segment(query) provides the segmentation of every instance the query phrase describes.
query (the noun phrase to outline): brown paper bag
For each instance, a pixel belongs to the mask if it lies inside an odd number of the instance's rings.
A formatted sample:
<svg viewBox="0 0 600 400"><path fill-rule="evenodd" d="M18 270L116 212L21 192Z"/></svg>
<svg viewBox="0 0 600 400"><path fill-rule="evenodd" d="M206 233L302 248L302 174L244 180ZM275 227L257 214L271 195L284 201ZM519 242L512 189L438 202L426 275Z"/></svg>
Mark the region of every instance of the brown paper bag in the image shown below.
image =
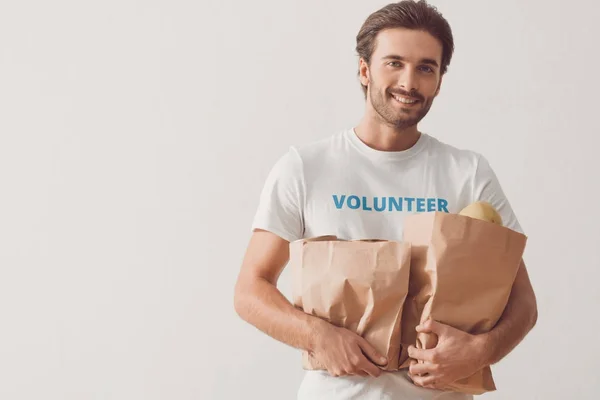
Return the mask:
<svg viewBox="0 0 600 400"><path fill-rule="evenodd" d="M386 370L397 370L399 365L401 333L401 321L404 301L408 291L410 264L410 247L408 243L378 240L344 241L332 236L294 241L290 245L290 264L293 276L293 304L305 312L323 319L333 324L350 330L362 336L382 354L388 358L388 364L379 368ZM325 369L313 356L303 351L303 368L308 370Z"/></svg>
<svg viewBox="0 0 600 400"><path fill-rule="evenodd" d="M401 368L408 367L410 362L406 348L411 344L428 349L437 346L436 334L416 334L415 327L429 318L473 334L478 334L490 331L500 318L506 306L516 274L520 265L527 238L522 234L502 226L460 215L437 212L412 214L405 221L403 239L412 245L411 266L411 278L408 296L405 303L402 327L402 343ZM468 377L458 381L443 389L472 394L479 394L496 389L489 366Z"/></svg>

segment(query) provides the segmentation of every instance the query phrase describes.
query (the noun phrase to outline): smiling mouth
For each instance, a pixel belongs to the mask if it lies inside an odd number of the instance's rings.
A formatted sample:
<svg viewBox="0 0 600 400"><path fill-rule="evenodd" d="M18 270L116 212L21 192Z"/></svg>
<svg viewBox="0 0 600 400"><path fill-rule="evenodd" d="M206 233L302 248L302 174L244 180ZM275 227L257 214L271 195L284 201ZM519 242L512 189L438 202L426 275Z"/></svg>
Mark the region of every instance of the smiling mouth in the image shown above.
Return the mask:
<svg viewBox="0 0 600 400"><path fill-rule="evenodd" d="M391 97L393 98L399 103L406 106L410 106L415 104L419 102L419 100L412 98L406 97L399 95L393 95L392 93Z"/></svg>

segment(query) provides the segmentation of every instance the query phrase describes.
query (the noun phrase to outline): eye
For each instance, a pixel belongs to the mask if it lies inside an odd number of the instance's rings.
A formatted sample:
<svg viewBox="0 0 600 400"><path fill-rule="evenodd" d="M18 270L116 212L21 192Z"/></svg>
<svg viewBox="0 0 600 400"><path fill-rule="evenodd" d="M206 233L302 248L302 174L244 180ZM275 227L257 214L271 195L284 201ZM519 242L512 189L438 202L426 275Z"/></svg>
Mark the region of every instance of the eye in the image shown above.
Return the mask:
<svg viewBox="0 0 600 400"><path fill-rule="evenodd" d="M392 61L387 64L393 67L400 67L401 65L401 63L397 61Z"/></svg>
<svg viewBox="0 0 600 400"><path fill-rule="evenodd" d="M434 71L431 67L427 66L422 66L418 68L423 72L428 73L433 73Z"/></svg>

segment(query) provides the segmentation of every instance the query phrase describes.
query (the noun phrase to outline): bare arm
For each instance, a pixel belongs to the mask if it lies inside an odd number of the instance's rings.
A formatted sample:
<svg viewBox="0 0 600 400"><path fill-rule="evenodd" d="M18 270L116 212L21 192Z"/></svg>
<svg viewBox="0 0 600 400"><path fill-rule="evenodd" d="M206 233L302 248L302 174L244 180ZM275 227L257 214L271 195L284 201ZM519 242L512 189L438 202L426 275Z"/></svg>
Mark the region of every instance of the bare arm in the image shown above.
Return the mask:
<svg viewBox="0 0 600 400"><path fill-rule="evenodd" d="M512 351L524 338L535 325L537 321L537 304L536 299L527 271L525 264L521 260L521 264L514 282L508 302L502 316L494 328L489 332L483 335L486 351L485 358L487 364L494 364L498 362Z"/></svg>
<svg viewBox="0 0 600 400"><path fill-rule="evenodd" d="M240 317L273 338L296 348L306 350L325 366L329 373L334 376L348 375L379 376L381 371L374 363L384 365L388 362L363 338L355 333L343 328L335 326L322 319L315 317L295 308L276 287L278 279L289 258L289 242L272 233L264 231L253 232L236 285L234 300L235 308Z"/></svg>
<svg viewBox="0 0 600 400"><path fill-rule="evenodd" d="M309 351L313 351L315 347L316 332L324 321L309 315L295 308L276 287L278 279L289 258L289 242L269 232L259 231L253 233L244 259L236 285L234 301L236 311L242 319L250 323L263 332L277 340L293 347Z"/></svg>

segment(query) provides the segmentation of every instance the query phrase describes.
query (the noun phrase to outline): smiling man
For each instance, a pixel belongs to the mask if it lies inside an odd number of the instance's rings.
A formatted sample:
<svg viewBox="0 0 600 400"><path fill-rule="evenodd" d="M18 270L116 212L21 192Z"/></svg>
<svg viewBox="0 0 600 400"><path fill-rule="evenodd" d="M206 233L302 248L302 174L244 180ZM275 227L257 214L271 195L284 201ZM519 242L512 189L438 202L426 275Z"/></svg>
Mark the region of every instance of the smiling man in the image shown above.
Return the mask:
<svg viewBox="0 0 600 400"><path fill-rule="evenodd" d="M537 318L536 299L523 261L516 277L505 313L491 332L480 335L472 335L434 321L416 329L436 333L439 338L437 346L427 351L409 347L409 355L414 361L408 370L384 372L377 366L387 363L363 337L296 309L277 288L277 281L289 258L289 242L308 237L333 234L343 239L381 238L401 241L404 218L415 212L438 211L456 213L475 201L489 201L499 212L507 227L522 233L521 227L492 169L484 156L473 151L456 148L420 131L417 125L426 116L439 92L453 52L453 38L449 24L436 9L425 2L402 1L387 6L369 16L358 33L359 77L365 97L365 112L358 125L311 144L292 148L279 159L266 180L252 227L253 231L235 288L235 308L242 318L278 341L309 352L326 367L326 371L307 371L298 393L298 399L358 400L383 399L471 399L470 395L436 390L449 383L468 376L487 365L496 363L514 349L534 326Z"/></svg>

